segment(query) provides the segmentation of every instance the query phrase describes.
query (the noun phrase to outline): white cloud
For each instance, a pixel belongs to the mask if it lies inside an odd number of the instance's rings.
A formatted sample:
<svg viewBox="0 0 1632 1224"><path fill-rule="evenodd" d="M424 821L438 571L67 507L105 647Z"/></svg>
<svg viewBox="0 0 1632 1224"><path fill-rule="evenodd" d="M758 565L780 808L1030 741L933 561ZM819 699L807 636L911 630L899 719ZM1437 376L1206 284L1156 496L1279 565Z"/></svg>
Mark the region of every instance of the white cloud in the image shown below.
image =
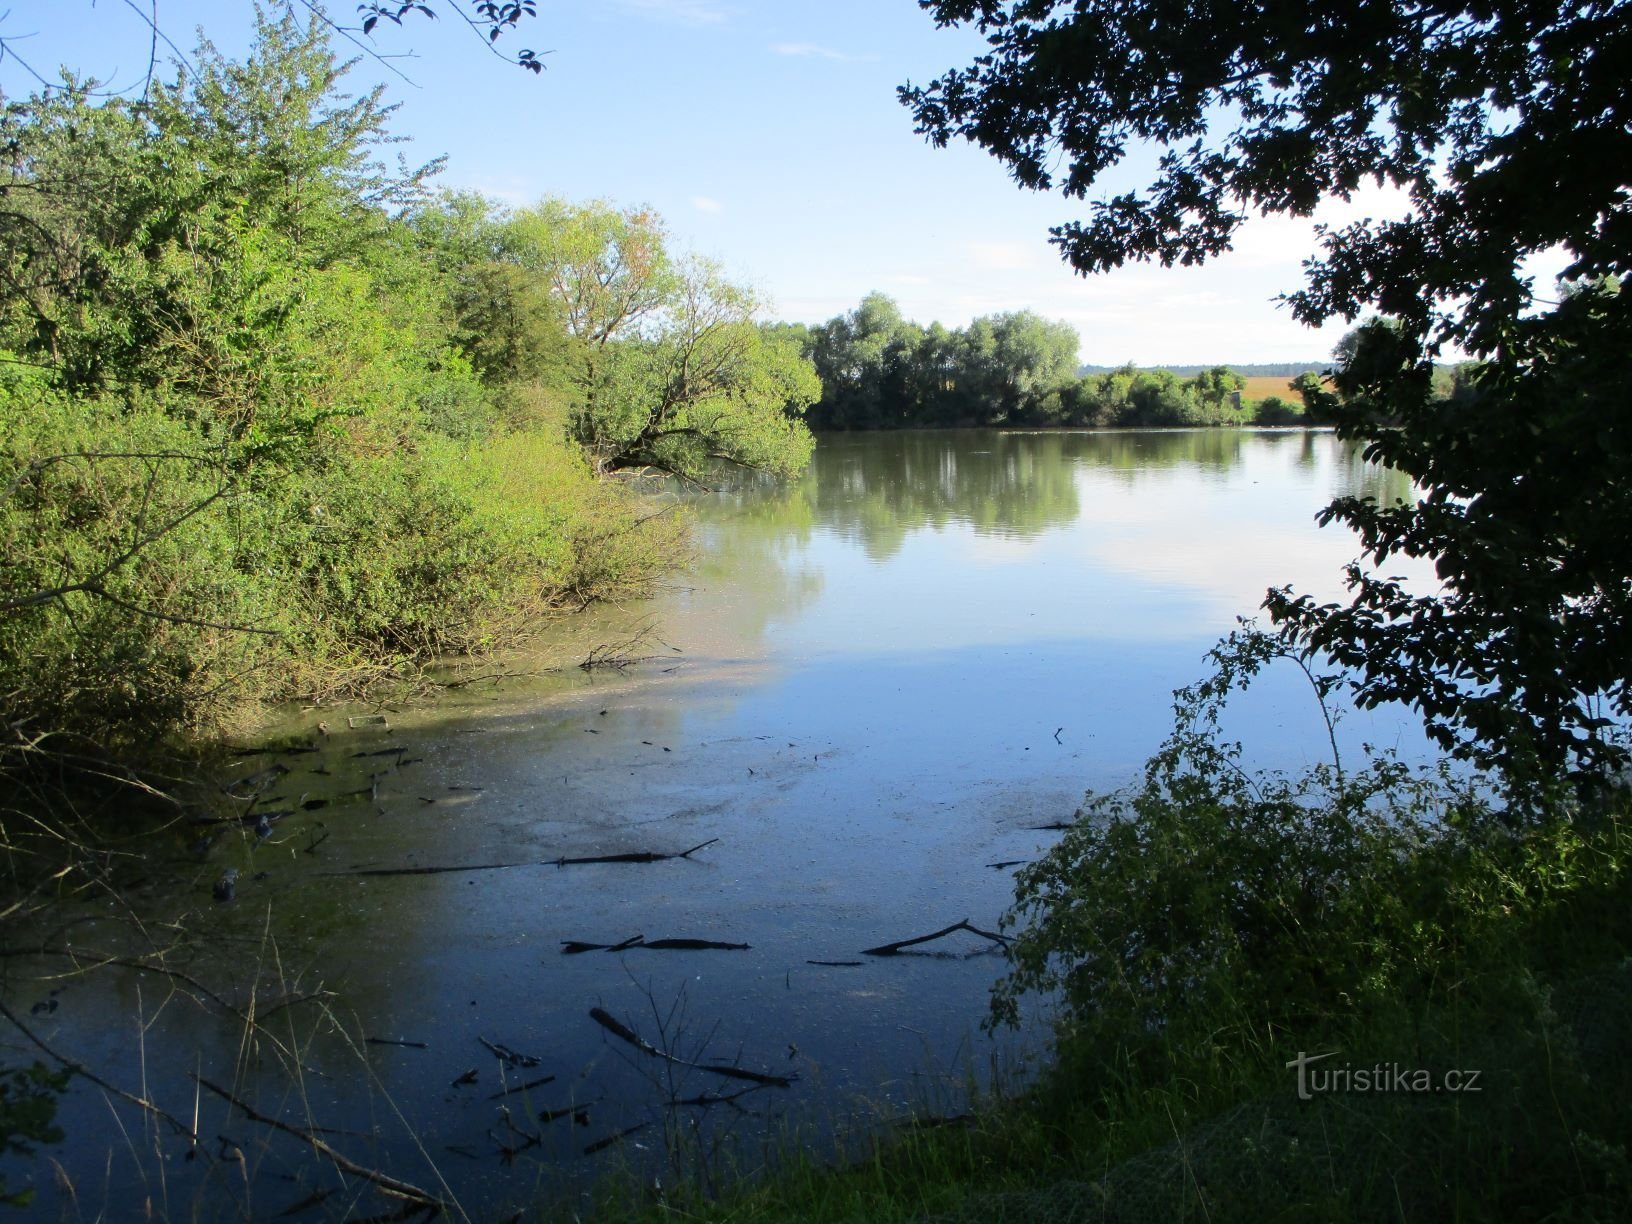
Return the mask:
<svg viewBox="0 0 1632 1224"><path fill-rule="evenodd" d="M696 210L711 214L718 214L722 212L724 207L720 201L704 195L696 195L691 198L690 203Z"/></svg>
<svg viewBox="0 0 1632 1224"><path fill-rule="evenodd" d="M621 7L658 19L687 24L721 24L727 19L723 9L705 0L619 0Z"/></svg>
<svg viewBox="0 0 1632 1224"><path fill-rule="evenodd" d="M817 44L816 43L776 43L771 46L771 51L777 55L802 58L817 58L844 63L872 62L879 58L875 55L856 55L840 51Z"/></svg>

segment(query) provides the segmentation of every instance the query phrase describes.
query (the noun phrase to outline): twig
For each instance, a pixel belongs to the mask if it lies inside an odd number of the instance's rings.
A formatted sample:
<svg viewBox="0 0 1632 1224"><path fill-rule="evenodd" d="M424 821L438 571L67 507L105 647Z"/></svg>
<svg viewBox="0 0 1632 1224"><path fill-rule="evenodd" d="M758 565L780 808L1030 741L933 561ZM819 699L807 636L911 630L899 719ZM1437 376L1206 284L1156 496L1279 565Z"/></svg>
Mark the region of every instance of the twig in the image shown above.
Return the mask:
<svg viewBox="0 0 1632 1224"><path fill-rule="evenodd" d="M506 1096L525 1091L548 1084L555 1081L556 1076L548 1075L517 1085L507 1087L489 1096L488 1100L498 1100Z"/></svg>
<svg viewBox="0 0 1632 1224"><path fill-rule="evenodd" d="M169 1123L176 1132L197 1143L198 1135L194 1130L154 1103L120 1088L97 1075L82 1063L69 1059L58 1053L41 1039L1 1001L0 1014L8 1020L31 1042L66 1069Z"/></svg>
<svg viewBox="0 0 1632 1224"><path fill-rule="evenodd" d="M591 1007L590 1017L614 1035L648 1056L657 1057L673 1065L749 1081L761 1085L788 1087L799 1077L768 1074L721 1063L699 1063L680 1058L652 1046L631 1029L599 1007Z"/></svg>
<svg viewBox="0 0 1632 1224"><path fill-rule="evenodd" d="M370 1182L389 1196L445 1212L449 1205L416 1186L358 1164L343 1155L311 1132L258 1112L226 1090L195 1074L191 1077L201 1086L240 1109L249 1120L264 1124L295 1137L329 1159L340 1169Z"/></svg>

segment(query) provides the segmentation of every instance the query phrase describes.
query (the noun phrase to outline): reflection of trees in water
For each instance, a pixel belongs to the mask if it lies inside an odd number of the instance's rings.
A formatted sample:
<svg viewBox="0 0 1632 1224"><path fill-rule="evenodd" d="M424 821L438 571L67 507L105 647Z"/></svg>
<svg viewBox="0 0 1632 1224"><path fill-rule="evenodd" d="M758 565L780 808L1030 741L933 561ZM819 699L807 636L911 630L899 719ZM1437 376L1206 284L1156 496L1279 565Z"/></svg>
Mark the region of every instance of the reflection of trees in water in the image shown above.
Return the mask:
<svg viewBox="0 0 1632 1224"><path fill-rule="evenodd" d="M1103 473L1131 491L1152 474L1186 468L1217 474L1237 469L1249 455L1283 454L1300 469L1327 469L1331 494L1370 496L1386 502L1408 497L1410 484L1398 474L1365 462L1360 449L1323 432L1207 430L1099 432L1009 432L961 430L829 435L821 438L811 469L798 485L775 493L755 487L737 495L741 510L774 531L795 532L801 543L816 524L858 541L874 561L893 557L910 531L964 523L977 531L1026 538L1075 521L1081 514L1078 469Z"/></svg>
<svg viewBox="0 0 1632 1224"><path fill-rule="evenodd" d="M884 559L897 552L908 531L957 523L969 524L977 531L1028 537L1075 520L1081 511L1073 471L1086 435L940 431L823 438L816 459L799 489L808 499L816 521L846 537L858 540L871 559Z"/></svg>
<svg viewBox="0 0 1632 1224"><path fill-rule="evenodd" d="M714 611L732 640L759 642L769 624L792 616L813 602L823 591L822 571L799 564L798 554L808 542L817 524L811 500L803 490L804 482L792 483L745 474L710 496L701 505L697 559L691 572L704 583L732 585L738 596Z"/></svg>

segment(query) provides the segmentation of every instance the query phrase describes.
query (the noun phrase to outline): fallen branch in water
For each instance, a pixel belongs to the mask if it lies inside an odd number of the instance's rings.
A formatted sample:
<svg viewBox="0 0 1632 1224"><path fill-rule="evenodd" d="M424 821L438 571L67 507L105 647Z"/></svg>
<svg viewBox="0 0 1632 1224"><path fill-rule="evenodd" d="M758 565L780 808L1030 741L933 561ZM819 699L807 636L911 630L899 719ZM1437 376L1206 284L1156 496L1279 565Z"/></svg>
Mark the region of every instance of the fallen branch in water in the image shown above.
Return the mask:
<svg viewBox="0 0 1632 1224"><path fill-rule="evenodd" d="M502 1044L490 1041L483 1037L478 1036L478 1041L505 1064L512 1067L529 1068L537 1067L541 1061L539 1057L522 1054Z"/></svg>
<svg viewBox="0 0 1632 1224"><path fill-rule="evenodd" d="M598 864L607 863L649 863L679 859L688 859L692 854L717 842L719 838L713 838L679 853L637 852L608 855L577 857L565 857L553 860L555 866Z"/></svg>
<svg viewBox="0 0 1632 1224"><path fill-rule="evenodd" d="M353 868L348 870L318 873L330 877L380 877L426 875L510 869L522 867L554 865L558 867L606 863L651 863L688 858L699 850L716 843L719 839L715 838L681 852L673 853L653 852L635 852L596 856L562 857L557 859L456 865L435 865L388 868Z"/></svg>
<svg viewBox="0 0 1632 1224"><path fill-rule="evenodd" d="M355 868L342 871L324 872L319 874L326 877L380 877L426 875L495 870L541 865L535 861L458 865L441 865L389 868Z"/></svg>
<svg viewBox="0 0 1632 1224"><path fill-rule="evenodd" d="M490 1095L488 1100L498 1100L506 1096L525 1091L548 1084L555 1081L556 1075L547 1075L527 1082L504 1088L498 1092Z"/></svg>
<svg viewBox="0 0 1632 1224"><path fill-rule="evenodd" d="M642 936L637 935L617 944L604 944L574 940L562 940L562 954L569 955L592 951L604 951L617 952L637 948L660 950L750 950L751 944L692 938L670 938L645 941Z"/></svg>
<svg viewBox="0 0 1632 1224"><path fill-rule="evenodd" d="M166 1121L177 1133L197 1143L198 1137L195 1131L152 1102L118 1087L98 1076L82 1063L65 1057L57 1052L40 1038L11 1011L4 1003L0 1001L0 1014L8 1020L31 1042L64 1068L128 1102Z"/></svg>
<svg viewBox="0 0 1632 1224"><path fill-rule="evenodd" d="M615 952L624 950L642 943L644 937L638 934L616 944L602 944L584 941L562 940L562 953L567 956L586 952L603 950Z"/></svg>
<svg viewBox="0 0 1632 1224"><path fill-rule="evenodd" d="M648 1120L636 1124L621 1131L591 1143L582 1149L582 1154L586 1156L595 1154L652 1125Z"/></svg>
<svg viewBox="0 0 1632 1224"><path fill-rule="evenodd" d="M889 956L894 955L907 948L939 939L956 931L963 930L1006 946L1012 941L1008 937L974 927L966 919L927 935L881 945L863 950L861 955L880 956Z"/></svg>
<svg viewBox="0 0 1632 1224"><path fill-rule="evenodd" d="M191 1077L201 1086L238 1108L249 1120L265 1124L299 1139L330 1160L339 1169L370 1182L387 1195L439 1211L447 1211L450 1205L416 1186L358 1164L343 1155L315 1134L272 1117L261 1114L226 1090L195 1074Z"/></svg>
<svg viewBox="0 0 1632 1224"><path fill-rule="evenodd" d="M758 1072L728 1064L712 1063L699 1063L677 1057L653 1046L600 1007L591 1007L590 1017L614 1035L643 1053L680 1067L707 1072L769 1086L788 1087L797 1079L797 1075L785 1076Z"/></svg>

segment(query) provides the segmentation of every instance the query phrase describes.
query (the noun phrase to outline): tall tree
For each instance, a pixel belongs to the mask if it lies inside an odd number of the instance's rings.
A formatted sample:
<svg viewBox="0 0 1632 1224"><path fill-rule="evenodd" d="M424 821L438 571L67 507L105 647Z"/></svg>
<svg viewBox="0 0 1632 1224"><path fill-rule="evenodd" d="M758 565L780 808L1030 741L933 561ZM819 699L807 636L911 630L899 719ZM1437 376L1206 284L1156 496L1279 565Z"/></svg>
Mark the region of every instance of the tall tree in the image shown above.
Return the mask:
<svg viewBox="0 0 1632 1224"><path fill-rule="evenodd" d="M1081 199L1138 144L1154 141L1161 153L1148 188L1095 200L1086 220L1065 221L1051 232L1065 259L1085 274L1137 260L1193 264L1220 253L1252 212L1308 216L1325 197L1350 198L1367 182L1401 187L1410 203L1402 216L1323 230L1303 288L1288 296L1296 316L1311 324L1376 311L1398 322L1391 339L1339 370L1338 429L1369 441L1369 454L1410 474L1424 494L1400 507L1346 498L1325 513L1356 528L1375 567L1400 554L1433 558L1443 589L1415 593L1371 570L1351 569L1349 603L1323 605L1279 591L1267 604L1286 637L1304 648L1327 650L1355 669L1360 702L1410 701L1447 749L1504 766L1519 786L1625 759L1612 724L1632 717L1632 488L1632 298L1618 290L1632 260L1632 86L1623 67L1632 54L1632 7L1627 1L1393 0L1259 6L1190 0L919 0L941 24L975 23L991 47L970 66L900 92L923 134L939 145L959 135L988 148L1023 184ZM1458 349L1479 361L1477 410L1431 396L1433 361ZM1523 260L1554 247L1566 251L1575 292L1551 300L1534 292Z"/></svg>
<svg viewBox="0 0 1632 1224"><path fill-rule="evenodd" d="M546 286L570 338L565 364L577 394L571 429L599 472L648 467L692 480L704 480L714 465L724 463L787 475L804 468L813 444L799 415L821 393L815 374L793 338L762 329L756 321L760 304L751 292L731 284L708 261L676 259L668 252L661 220L647 210L618 210L604 203L575 204L550 199L515 214L505 224L504 256Z"/></svg>

